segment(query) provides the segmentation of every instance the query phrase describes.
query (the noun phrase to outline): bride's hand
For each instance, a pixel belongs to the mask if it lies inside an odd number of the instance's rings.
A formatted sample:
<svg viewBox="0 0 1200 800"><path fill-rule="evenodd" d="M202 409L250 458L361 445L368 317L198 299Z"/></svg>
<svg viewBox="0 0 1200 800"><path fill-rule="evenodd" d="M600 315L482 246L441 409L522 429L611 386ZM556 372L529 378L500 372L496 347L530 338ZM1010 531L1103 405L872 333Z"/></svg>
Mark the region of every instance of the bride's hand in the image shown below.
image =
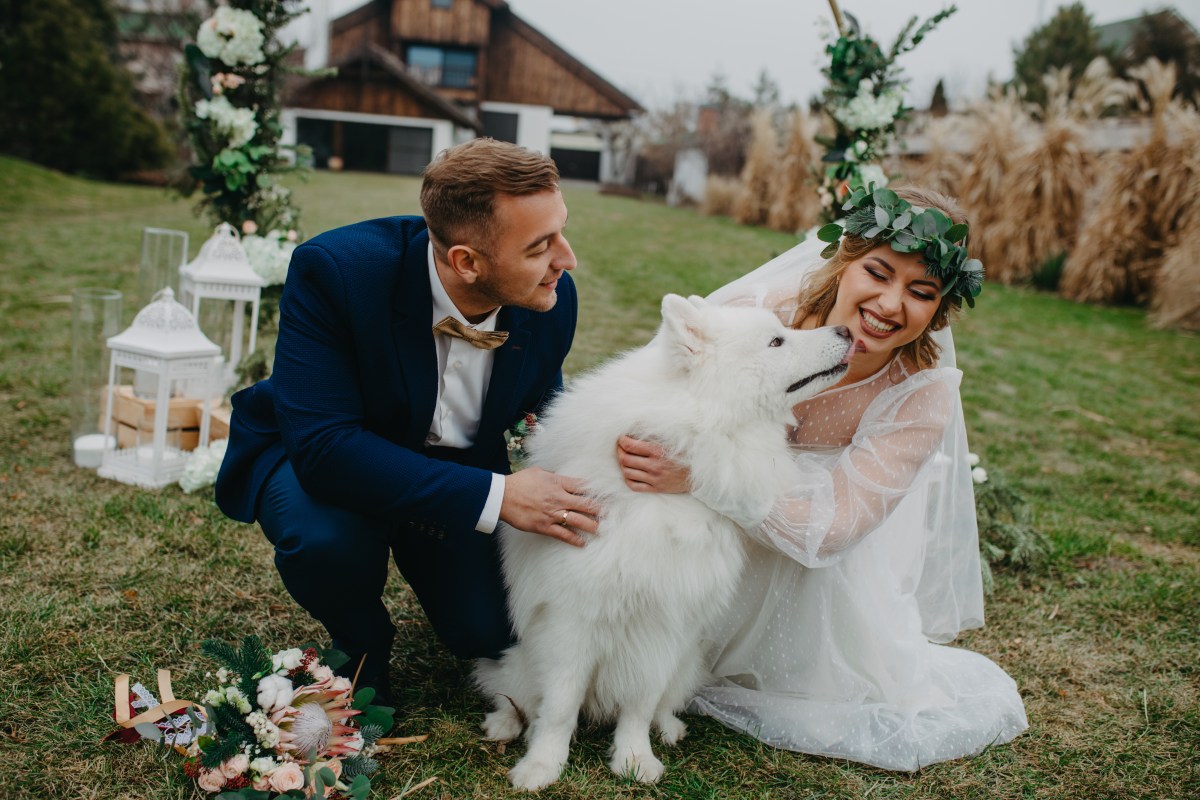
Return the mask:
<svg viewBox="0 0 1200 800"><path fill-rule="evenodd" d="M629 436L621 436L617 443L617 455L626 485L635 492L676 493L686 493L690 491L690 470L666 457L664 449L656 443L637 439Z"/></svg>

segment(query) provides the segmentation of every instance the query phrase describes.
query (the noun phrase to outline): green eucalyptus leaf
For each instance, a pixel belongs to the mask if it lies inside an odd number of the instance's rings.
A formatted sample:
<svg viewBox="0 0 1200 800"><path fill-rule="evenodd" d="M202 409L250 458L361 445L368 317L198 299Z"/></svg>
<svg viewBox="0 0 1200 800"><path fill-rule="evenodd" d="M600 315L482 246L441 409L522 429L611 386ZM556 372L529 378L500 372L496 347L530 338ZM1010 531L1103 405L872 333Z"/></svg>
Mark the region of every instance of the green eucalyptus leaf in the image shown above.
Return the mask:
<svg viewBox="0 0 1200 800"><path fill-rule="evenodd" d="M893 222L893 227L898 230L907 228L912 223L912 215L907 211L905 211L898 216L897 216Z"/></svg>
<svg viewBox="0 0 1200 800"><path fill-rule="evenodd" d="M821 258L826 259L826 260L831 258L837 253L839 246L839 242L833 242L826 246L821 253Z"/></svg>
<svg viewBox="0 0 1200 800"><path fill-rule="evenodd" d="M957 223L950 228L945 235L946 239L952 242L958 242L965 238L969 230L969 226L964 223Z"/></svg>
<svg viewBox="0 0 1200 800"><path fill-rule="evenodd" d="M892 241L894 248L898 246L907 249L920 245L918 241L912 234L905 230L899 230L896 234ZM899 220L897 220L897 227L902 227L898 225Z"/></svg>
<svg viewBox="0 0 1200 800"><path fill-rule="evenodd" d="M972 258L963 263L962 272L967 273L978 273L982 276L984 269L982 262L976 258Z"/></svg>
<svg viewBox="0 0 1200 800"><path fill-rule="evenodd" d="M824 225L817 231L817 237L820 241L827 242L836 242L840 239L844 232L843 226L835 222Z"/></svg>
<svg viewBox="0 0 1200 800"><path fill-rule="evenodd" d="M355 691L351 707L356 710L362 710L370 705L376 694L376 690L372 687L363 687Z"/></svg>
<svg viewBox="0 0 1200 800"><path fill-rule="evenodd" d="M878 226L872 226L867 230L863 233L863 237L869 239L875 238L883 229Z"/></svg>
<svg viewBox="0 0 1200 800"><path fill-rule="evenodd" d="M891 222L890 216L884 207L877 205L874 210L874 216L876 223L879 228L887 228Z"/></svg>
<svg viewBox="0 0 1200 800"><path fill-rule="evenodd" d="M154 723L144 722L135 725L134 728L143 738L158 742L162 741L163 737L163 733Z"/></svg>
<svg viewBox="0 0 1200 800"><path fill-rule="evenodd" d="M872 196L878 206L894 207L898 203L900 199L892 189L883 188L873 190Z"/></svg>
<svg viewBox="0 0 1200 800"><path fill-rule="evenodd" d="M336 784L337 779L333 771L327 767L321 767L318 771L318 776L324 781L327 786L332 787Z"/></svg>

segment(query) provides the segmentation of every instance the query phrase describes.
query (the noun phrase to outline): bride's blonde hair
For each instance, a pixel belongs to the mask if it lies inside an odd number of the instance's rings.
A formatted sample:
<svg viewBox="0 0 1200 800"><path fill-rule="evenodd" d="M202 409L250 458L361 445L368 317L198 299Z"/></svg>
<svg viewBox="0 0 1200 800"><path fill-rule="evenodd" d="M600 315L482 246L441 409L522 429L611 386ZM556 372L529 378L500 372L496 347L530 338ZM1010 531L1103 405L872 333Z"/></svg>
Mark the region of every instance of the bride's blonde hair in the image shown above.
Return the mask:
<svg viewBox="0 0 1200 800"><path fill-rule="evenodd" d="M847 234L842 237L838 251L827 263L813 272L801 287L798 299L794 327L798 327L803 320L813 316L820 325L825 325L836 301L840 278L846 267L878 247L890 247L886 243ZM930 334L949 325L954 304L948 295L942 297L937 310L926 328L917 339L899 348L899 353L904 360L922 370L935 365L941 349ZM955 223L968 223L966 213L956 200L933 190L914 187L893 188L899 197L918 207L939 209Z"/></svg>

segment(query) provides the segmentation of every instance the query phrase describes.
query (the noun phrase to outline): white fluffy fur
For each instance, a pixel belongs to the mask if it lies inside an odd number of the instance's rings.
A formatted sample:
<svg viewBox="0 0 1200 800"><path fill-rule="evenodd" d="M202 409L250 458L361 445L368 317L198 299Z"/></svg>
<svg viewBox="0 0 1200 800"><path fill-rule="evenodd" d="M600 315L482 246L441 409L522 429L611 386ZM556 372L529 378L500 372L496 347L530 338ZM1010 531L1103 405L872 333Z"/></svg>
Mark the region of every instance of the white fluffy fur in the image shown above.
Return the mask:
<svg viewBox="0 0 1200 800"><path fill-rule="evenodd" d="M484 721L485 738L508 742L522 733L522 712L530 722L527 753L509 773L513 786L534 791L557 780L565 761L581 707L592 720L616 720L610 768L649 783L661 777L663 766L650 749L649 731L652 723L668 746L683 738L687 727L675 716L704 678L698 645L703 633L730 600L744 560L740 528L763 518L784 484L789 460L784 433L793 405L839 380L849 340L832 329L796 331L785 328L771 313L759 309L714 307L699 299L668 295L663 302L663 326L647 347L627 353L573 382L545 413L529 443L531 463L560 474L583 477L603 508L599 532L584 549L574 548L549 538L502 526L500 533L512 617L519 640L499 661L478 661L475 678L497 707ZM616 440L626 433L660 442L692 471L692 495L636 493L625 487L616 457ZM828 371L799 390L787 391L797 380Z"/></svg>

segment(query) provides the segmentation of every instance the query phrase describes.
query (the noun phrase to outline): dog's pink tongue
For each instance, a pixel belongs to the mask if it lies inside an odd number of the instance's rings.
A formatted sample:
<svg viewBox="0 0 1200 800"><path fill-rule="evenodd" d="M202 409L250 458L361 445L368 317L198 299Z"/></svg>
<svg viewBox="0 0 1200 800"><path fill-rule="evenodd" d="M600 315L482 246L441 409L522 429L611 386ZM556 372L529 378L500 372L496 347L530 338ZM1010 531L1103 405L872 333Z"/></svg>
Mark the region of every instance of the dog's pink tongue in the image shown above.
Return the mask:
<svg viewBox="0 0 1200 800"><path fill-rule="evenodd" d="M857 353L866 351L865 343L860 339L855 341L853 345L848 349L840 364L848 364L852 357Z"/></svg>

